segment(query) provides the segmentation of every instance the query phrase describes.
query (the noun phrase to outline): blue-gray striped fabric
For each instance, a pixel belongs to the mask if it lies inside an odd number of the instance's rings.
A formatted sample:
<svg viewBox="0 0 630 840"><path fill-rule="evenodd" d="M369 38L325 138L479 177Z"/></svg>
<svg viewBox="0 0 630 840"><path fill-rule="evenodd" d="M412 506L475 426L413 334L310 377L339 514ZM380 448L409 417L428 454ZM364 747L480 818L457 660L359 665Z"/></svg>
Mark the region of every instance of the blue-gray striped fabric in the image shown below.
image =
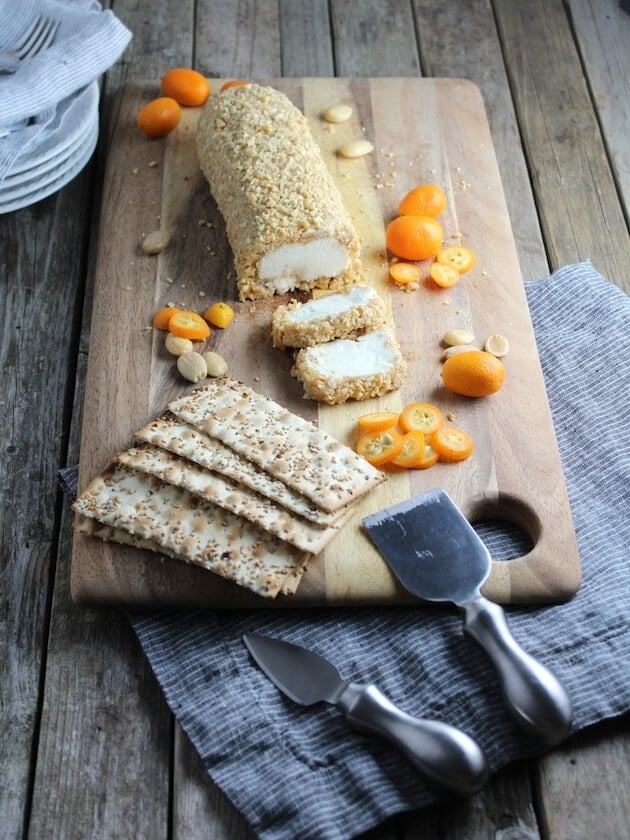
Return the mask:
<svg viewBox="0 0 630 840"><path fill-rule="evenodd" d="M131 621L171 708L199 752L208 773L244 815L258 835L268 840L349 838L398 812L418 808L436 799L402 757L387 745L350 731L336 709L322 705L306 709L292 704L251 664L240 634L257 631L301 644L330 658L348 680L376 683L402 709L416 716L437 718L462 728L480 742L494 770L513 760L539 753L541 746L515 729L500 699L494 675L479 647L461 635L461 618L449 609L428 606L410 609L283 611L132 614ZM583 566L583 586L571 602L553 607L508 610L515 639L556 673L568 690L574 707L574 731L630 708L630 526L630 468L628 372L630 368L630 302L624 294L601 277L588 262L563 268L550 277L526 287L565 471ZM520 552L514 536L486 529L482 535L497 560Z"/></svg>

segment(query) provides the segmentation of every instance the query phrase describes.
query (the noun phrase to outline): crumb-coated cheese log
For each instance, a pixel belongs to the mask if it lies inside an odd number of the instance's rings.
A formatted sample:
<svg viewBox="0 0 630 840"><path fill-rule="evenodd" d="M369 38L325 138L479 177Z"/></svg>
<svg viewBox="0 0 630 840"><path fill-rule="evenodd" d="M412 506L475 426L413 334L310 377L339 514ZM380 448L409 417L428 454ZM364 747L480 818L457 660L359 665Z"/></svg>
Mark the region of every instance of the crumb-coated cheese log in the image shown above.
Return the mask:
<svg viewBox="0 0 630 840"><path fill-rule="evenodd" d="M201 168L209 182L211 191L226 222L227 235L234 254L240 299L264 298L294 289L328 288L340 290L363 280L359 239L304 116L283 93L269 87L251 84L234 88L209 98L200 119L197 132L197 152Z"/></svg>
<svg viewBox="0 0 630 840"><path fill-rule="evenodd" d="M402 386L406 372L406 365L394 336L388 330L382 329L366 333L356 340L342 339L302 349L297 354L295 364L290 373L302 382L304 389L304 397L333 405L343 403L350 399L361 400L382 395Z"/></svg>
<svg viewBox="0 0 630 840"><path fill-rule="evenodd" d="M324 343L339 338L354 338L366 332L374 330L384 325L386 318L385 307L380 297L371 287L357 286L344 293L327 294L302 304L294 300L287 305L281 305L274 312L272 323L273 345L281 350L287 347L302 348Z"/></svg>

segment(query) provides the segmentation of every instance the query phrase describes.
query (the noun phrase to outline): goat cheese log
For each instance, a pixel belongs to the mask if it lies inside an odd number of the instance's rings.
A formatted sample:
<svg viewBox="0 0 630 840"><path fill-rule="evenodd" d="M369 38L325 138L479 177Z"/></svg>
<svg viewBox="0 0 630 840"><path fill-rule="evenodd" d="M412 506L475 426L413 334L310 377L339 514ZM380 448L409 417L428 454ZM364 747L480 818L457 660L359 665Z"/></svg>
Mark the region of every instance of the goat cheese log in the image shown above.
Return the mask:
<svg viewBox="0 0 630 840"><path fill-rule="evenodd" d="M304 116L283 93L269 87L252 84L231 89L208 99L199 122L196 141L200 166L210 185L210 189L226 223L227 236L234 254L240 299L259 299L297 289L327 288L339 290L363 281L363 271L360 260L360 241Z"/></svg>

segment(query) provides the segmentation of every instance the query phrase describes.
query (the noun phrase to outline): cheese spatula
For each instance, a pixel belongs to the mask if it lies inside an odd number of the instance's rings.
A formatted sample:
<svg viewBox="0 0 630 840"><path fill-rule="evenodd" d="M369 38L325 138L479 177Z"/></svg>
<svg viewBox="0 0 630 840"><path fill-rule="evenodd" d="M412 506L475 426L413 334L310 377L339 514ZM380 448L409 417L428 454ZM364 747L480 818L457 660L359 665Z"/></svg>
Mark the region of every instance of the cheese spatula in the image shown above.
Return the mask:
<svg viewBox="0 0 630 840"><path fill-rule="evenodd" d="M447 493L440 489L435 489L364 518L363 524L372 540L403 586L414 595L428 601L453 602L464 614L464 631L478 642L490 658L496 670L504 700L517 723L530 734L549 744L557 743L568 734L571 721L571 706L567 693L554 675L519 646L510 633L503 608L481 596L480 589L490 572L491 560L487 548Z"/></svg>

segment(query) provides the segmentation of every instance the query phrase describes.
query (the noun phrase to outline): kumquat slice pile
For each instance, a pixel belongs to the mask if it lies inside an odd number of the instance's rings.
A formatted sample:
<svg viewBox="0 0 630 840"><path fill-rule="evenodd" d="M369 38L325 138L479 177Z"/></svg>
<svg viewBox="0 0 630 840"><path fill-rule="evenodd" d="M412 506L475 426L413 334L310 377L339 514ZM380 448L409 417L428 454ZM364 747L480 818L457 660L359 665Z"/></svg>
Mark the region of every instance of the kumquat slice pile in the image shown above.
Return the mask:
<svg viewBox="0 0 630 840"><path fill-rule="evenodd" d="M358 438L355 450L375 467L391 466L404 469L426 469L438 462L453 463L467 459L473 453L473 441L470 435L457 427L445 424L444 416L438 407L427 403L414 402L406 406L400 414L393 412L381 412L362 415L358 420Z"/></svg>

